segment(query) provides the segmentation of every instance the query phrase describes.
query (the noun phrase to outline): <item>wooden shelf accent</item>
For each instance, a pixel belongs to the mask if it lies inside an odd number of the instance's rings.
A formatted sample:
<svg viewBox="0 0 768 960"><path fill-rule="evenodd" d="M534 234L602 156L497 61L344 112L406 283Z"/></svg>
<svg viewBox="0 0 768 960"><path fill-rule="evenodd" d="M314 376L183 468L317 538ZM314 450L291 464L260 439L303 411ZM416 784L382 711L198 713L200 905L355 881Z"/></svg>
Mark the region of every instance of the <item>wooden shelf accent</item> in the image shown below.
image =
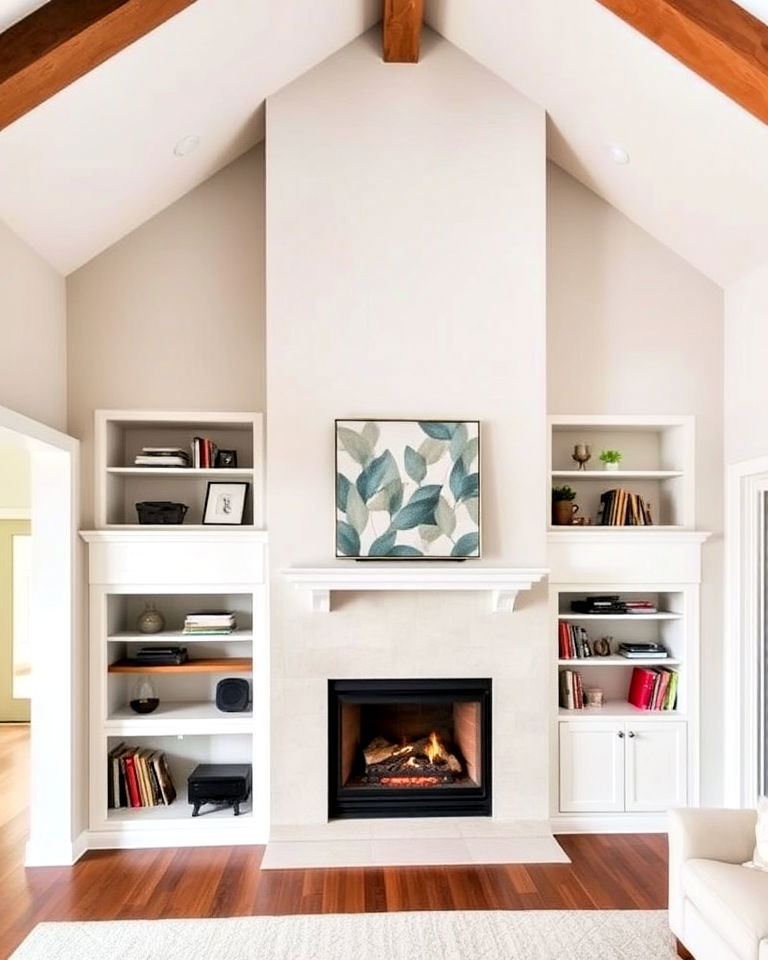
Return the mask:
<svg viewBox="0 0 768 960"><path fill-rule="evenodd" d="M253 658L199 658L189 660L182 664L161 665L145 664L137 664L133 659L121 659L109 665L108 673L137 674L151 673L160 674L228 673L250 673L253 669Z"/></svg>

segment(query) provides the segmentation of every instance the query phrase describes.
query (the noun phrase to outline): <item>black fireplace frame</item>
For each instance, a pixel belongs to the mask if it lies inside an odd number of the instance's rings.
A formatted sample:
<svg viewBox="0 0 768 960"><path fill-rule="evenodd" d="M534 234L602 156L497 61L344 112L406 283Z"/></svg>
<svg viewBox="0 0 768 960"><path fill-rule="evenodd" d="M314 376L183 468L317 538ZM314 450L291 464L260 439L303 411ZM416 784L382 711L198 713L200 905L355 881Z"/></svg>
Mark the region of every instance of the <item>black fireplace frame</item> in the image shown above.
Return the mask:
<svg viewBox="0 0 768 960"><path fill-rule="evenodd" d="M492 682L490 678L434 679L328 680L328 819L463 816L492 816ZM388 704L412 701L441 703L447 700L480 702L481 755L480 759L481 783L472 787L432 788L372 788L360 793L341 785L341 708L344 703L369 704Z"/></svg>

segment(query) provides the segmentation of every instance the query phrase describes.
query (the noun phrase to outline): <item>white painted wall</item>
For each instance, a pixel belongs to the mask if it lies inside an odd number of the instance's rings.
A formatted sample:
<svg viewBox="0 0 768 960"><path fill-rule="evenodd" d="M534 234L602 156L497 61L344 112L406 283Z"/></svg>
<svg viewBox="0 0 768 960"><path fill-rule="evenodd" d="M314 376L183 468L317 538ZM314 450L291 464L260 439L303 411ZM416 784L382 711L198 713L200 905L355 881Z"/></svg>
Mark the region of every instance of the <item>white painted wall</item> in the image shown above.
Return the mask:
<svg viewBox="0 0 768 960"><path fill-rule="evenodd" d="M0 404L55 428L63 429L66 423L66 303L64 278L0 221L0 328L2 332L2 348L0 352Z"/></svg>
<svg viewBox="0 0 768 960"><path fill-rule="evenodd" d="M216 410L262 410L265 402L264 345L264 153L261 145L243 156L67 278L69 334L69 431L82 440L83 523L92 523L92 456L93 410L101 408Z"/></svg>
<svg viewBox="0 0 768 960"><path fill-rule="evenodd" d="M484 561L487 565L544 565L545 429L545 136L543 111L446 42L427 32L419 66L382 64L377 33L366 34L267 102L268 521L272 570L273 716L273 823L323 823L326 818L326 680L341 677L489 676L494 678L495 814L506 819L548 817L548 643L543 589L527 595L514 615L490 614L487 597L467 594L350 594L328 615L307 613L304 598L286 585L279 571L291 565L332 563L334 530L334 417L478 418L482 421L483 463Z"/></svg>
<svg viewBox="0 0 768 960"><path fill-rule="evenodd" d="M725 296L725 443L726 463L731 463L768 455L768 391L766 387L766 359L768 355L768 263L728 287Z"/></svg>
<svg viewBox="0 0 768 960"><path fill-rule="evenodd" d="M696 526L715 534L704 548L702 595L702 733L703 803L717 803L722 797L721 766L723 691L722 601L723 459L723 290L552 163L548 181L548 404L550 413L641 414L690 414L696 416Z"/></svg>

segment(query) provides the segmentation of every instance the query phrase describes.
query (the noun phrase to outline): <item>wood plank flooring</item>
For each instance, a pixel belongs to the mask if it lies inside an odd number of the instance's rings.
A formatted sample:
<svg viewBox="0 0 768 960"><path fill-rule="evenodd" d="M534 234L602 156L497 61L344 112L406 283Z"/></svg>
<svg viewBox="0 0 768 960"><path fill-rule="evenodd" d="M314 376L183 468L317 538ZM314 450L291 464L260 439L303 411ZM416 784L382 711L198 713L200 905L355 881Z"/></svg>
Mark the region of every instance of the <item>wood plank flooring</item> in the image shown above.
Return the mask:
<svg viewBox="0 0 768 960"><path fill-rule="evenodd" d="M666 907L666 838L658 835L578 835L558 838L573 862L565 864L460 867L336 869L260 871L263 847L242 847L91 852L73 867L23 869L26 820L28 731L23 727L0 727L0 888L3 892L3 907L0 913L0 959L8 956L38 922L49 920L93 920L174 917L220 917L246 915L378 911L480 909L660 909Z"/></svg>

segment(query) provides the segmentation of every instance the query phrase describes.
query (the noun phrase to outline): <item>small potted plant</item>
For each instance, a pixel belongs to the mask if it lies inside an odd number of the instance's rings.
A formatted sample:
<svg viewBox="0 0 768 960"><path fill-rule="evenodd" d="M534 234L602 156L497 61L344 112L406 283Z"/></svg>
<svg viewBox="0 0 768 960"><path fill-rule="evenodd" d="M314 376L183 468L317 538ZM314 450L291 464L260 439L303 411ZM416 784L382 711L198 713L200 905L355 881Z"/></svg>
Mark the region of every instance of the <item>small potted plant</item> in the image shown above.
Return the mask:
<svg viewBox="0 0 768 960"><path fill-rule="evenodd" d="M573 489L566 485L552 488L552 520L554 525L567 525L571 524L573 517L578 510L578 506L573 503L577 494Z"/></svg>
<svg viewBox="0 0 768 960"><path fill-rule="evenodd" d="M622 458L622 453L617 450L603 450L598 457L603 464L606 471L617 471Z"/></svg>

